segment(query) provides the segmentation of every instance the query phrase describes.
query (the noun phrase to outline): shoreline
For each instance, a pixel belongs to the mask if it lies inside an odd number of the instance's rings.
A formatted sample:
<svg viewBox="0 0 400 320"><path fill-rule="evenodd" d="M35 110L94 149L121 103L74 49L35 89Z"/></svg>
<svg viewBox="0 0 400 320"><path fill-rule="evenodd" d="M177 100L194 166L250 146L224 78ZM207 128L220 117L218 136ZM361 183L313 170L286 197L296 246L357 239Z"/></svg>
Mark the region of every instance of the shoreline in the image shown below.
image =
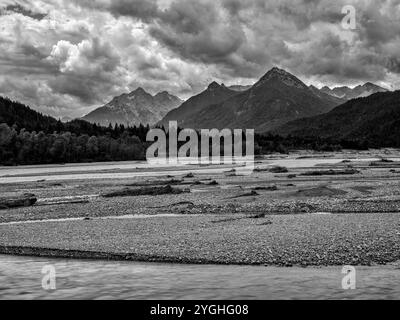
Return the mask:
<svg viewBox="0 0 400 320"><path fill-rule="evenodd" d="M26 257L75 260L98 261L109 261L147 263L168 264L191 265L233 266L257 266L287 268L291 268L295 267L302 268L314 268L333 267L346 265L345 263L325 264L281 264L234 262L203 259L180 258L145 255L140 255L129 253L115 253L74 250L68 250L49 248L20 247L18 246L4 246L0 245L0 255ZM356 267L367 267L386 266L400 263L400 260L396 259L394 260L381 263L357 264L351 266Z"/></svg>
<svg viewBox="0 0 400 320"><path fill-rule="evenodd" d="M80 260L101 261L120 261L144 263L176 264L191 265L220 265L243 266L260 266L289 267L286 265L266 265L262 263L239 263L219 261L203 259L178 258L146 255L141 255L122 253L113 253L89 251L56 249L48 248L44 248L4 246L0 246L0 255L47 258Z"/></svg>

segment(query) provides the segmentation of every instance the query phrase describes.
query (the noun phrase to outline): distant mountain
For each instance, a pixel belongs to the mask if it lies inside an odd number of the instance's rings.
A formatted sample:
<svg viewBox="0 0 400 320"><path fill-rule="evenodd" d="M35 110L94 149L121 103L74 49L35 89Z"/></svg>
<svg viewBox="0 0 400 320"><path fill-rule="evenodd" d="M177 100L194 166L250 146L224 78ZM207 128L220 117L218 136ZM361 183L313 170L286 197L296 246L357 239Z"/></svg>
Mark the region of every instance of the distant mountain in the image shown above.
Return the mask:
<svg viewBox="0 0 400 320"><path fill-rule="evenodd" d="M64 116L59 119L64 123L70 122L71 121L75 119L73 118L68 116Z"/></svg>
<svg viewBox="0 0 400 320"><path fill-rule="evenodd" d="M113 125L117 123L132 126L142 124L154 125L159 121L171 110L179 106L183 101L177 97L172 95L165 91L159 93L154 96L148 93L141 87L130 93L121 95L112 99L108 104L95 110L82 118L84 120L105 126L111 124Z"/></svg>
<svg viewBox="0 0 400 320"><path fill-rule="evenodd" d="M342 98L339 98L333 95L328 94L323 91L312 85L308 87L314 94L324 100L327 100L334 104L339 105L344 103L348 101L347 100Z"/></svg>
<svg viewBox="0 0 400 320"><path fill-rule="evenodd" d="M388 90L369 82L362 85L360 85L354 88L350 88L346 86L341 87L337 87L332 89L326 86L320 89L321 91L332 96L345 100L349 100L362 97L366 97L372 94L380 92L387 92Z"/></svg>
<svg viewBox="0 0 400 320"><path fill-rule="evenodd" d="M242 92L247 90L251 88L253 86L251 85L231 85L233 86L229 86L228 88L235 91Z"/></svg>
<svg viewBox="0 0 400 320"><path fill-rule="evenodd" d="M300 118L308 117L328 112L342 102L321 93L316 94L295 76L279 68L274 68L269 71L254 85L249 89L243 92L237 92L231 96L222 100L220 103L212 101L211 105L200 104L195 111L192 110L189 117L177 113L181 118L186 127L197 128L253 128L259 132L263 132L271 130L289 121ZM224 88L225 91L232 89Z"/></svg>
<svg viewBox="0 0 400 320"><path fill-rule="evenodd" d="M180 127L188 127L192 128L194 123L196 122L196 118L198 113L205 108L212 105L217 104L239 93L215 82L212 82L206 90L197 95L192 97L185 102L179 107L169 112L160 122L161 125L167 126L169 121L177 121Z"/></svg>
<svg viewBox="0 0 400 320"><path fill-rule="evenodd" d="M400 90L393 92L389 92L377 93L364 98L353 99L325 114L310 118L297 120L286 124L276 130L276 133L304 137L315 137L341 139L361 141L366 141L375 146L400 146Z"/></svg>

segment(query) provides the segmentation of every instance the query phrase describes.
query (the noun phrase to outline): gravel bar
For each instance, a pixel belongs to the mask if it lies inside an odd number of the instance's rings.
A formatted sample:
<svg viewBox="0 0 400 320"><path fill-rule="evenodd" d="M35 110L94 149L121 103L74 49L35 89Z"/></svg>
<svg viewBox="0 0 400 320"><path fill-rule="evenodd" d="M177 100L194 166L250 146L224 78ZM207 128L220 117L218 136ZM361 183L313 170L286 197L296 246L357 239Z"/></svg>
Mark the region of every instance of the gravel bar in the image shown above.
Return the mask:
<svg viewBox="0 0 400 320"><path fill-rule="evenodd" d="M400 260L400 214L395 213L373 214L341 214L319 215L312 214L292 215L275 215L262 218L237 219L238 215L210 215L167 217L156 217L140 219L95 219L87 220L5 225L0 226L0 253L56 257L125 260L206 264L233 264L290 266L367 265L385 264Z"/></svg>

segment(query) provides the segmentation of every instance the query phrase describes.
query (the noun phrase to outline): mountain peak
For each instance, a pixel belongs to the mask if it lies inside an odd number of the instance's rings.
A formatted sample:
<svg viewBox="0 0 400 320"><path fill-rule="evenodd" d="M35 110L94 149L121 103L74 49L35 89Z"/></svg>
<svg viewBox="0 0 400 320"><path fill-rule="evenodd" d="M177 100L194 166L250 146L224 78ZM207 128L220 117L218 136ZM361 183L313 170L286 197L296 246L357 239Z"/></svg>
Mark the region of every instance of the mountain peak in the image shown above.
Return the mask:
<svg viewBox="0 0 400 320"><path fill-rule="evenodd" d="M207 89L212 90L217 89L221 87L222 86L217 83L218 82L212 81L214 82L210 83Z"/></svg>
<svg viewBox="0 0 400 320"><path fill-rule="evenodd" d="M138 88L130 93L131 94L148 94L142 87L138 87Z"/></svg>
<svg viewBox="0 0 400 320"><path fill-rule="evenodd" d="M289 74L286 70L276 67L274 67L270 69L267 73L268 75L268 73L271 74Z"/></svg>
<svg viewBox="0 0 400 320"><path fill-rule="evenodd" d="M383 92L388 91L388 90L377 85L371 82L367 82L362 86L365 88L374 90L374 89L381 92L381 91Z"/></svg>
<svg viewBox="0 0 400 320"><path fill-rule="evenodd" d="M294 76L285 70L277 67L274 67L268 71L263 77L268 79L274 77L282 77L280 78L287 77L294 77Z"/></svg>
<svg viewBox="0 0 400 320"><path fill-rule="evenodd" d="M102 107L96 109L84 117L84 120L106 126L117 123L126 125L127 124L132 126L134 125L145 124L154 125L159 121L170 111L178 107L182 102L179 98L171 95L166 91L161 92L155 96L153 96L140 87L128 94L125 93L112 99L112 100Z"/></svg>
<svg viewBox="0 0 400 320"><path fill-rule="evenodd" d="M162 104L167 103L168 100L170 102L168 103L173 103L177 105L180 105L183 101L178 97L171 94L167 91L166 92L165 90L158 93L154 96L154 100Z"/></svg>
<svg viewBox="0 0 400 320"><path fill-rule="evenodd" d="M303 82L293 75L285 70L281 69L277 67L274 67L268 71L260 80L256 85L257 86L258 86L268 81L273 80L277 80L282 82L288 86L296 87L302 89L306 89L308 88Z"/></svg>

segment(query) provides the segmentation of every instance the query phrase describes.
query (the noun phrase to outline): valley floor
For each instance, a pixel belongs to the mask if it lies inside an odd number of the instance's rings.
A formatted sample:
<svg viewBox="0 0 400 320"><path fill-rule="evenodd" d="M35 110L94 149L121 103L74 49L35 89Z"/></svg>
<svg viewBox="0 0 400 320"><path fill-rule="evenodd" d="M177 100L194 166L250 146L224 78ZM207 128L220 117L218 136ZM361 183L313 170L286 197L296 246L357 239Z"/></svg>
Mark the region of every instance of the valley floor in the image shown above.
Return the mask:
<svg viewBox="0 0 400 320"><path fill-rule="evenodd" d="M64 257L192 263L275 265L279 266L362 265L386 264L400 260L400 153L397 149L364 152L322 153L300 152L287 155L270 155L257 160L255 172L249 176L239 176L227 168L191 166L174 170L162 168L149 170L142 164L125 163L0 168L0 195L11 195L27 192L35 194L38 198L36 206L14 209L0 210L0 253ZM133 185L143 184L149 187L169 183L175 188L191 192L153 196L101 197L102 194L134 188ZM274 169L278 165L288 170Z"/></svg>

